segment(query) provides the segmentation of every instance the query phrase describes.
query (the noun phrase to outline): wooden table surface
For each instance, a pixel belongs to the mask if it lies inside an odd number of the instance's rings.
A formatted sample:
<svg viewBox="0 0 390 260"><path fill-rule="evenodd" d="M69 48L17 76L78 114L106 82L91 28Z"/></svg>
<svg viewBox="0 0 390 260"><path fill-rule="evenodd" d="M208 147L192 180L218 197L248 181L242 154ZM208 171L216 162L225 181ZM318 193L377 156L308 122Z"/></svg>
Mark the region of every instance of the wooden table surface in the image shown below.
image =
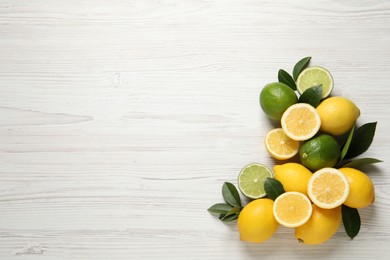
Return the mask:
<svg viewBox="0 0 390 260"><path fill-rule="evenodd" d="M388 172L390 149L389 135L390 121L390 2L386 0L365 1L209 0L118 0L114 1L2 0L0 6L0 259L326 259L390 259L390 176ZM277 71L281 68L291 71L296 61L305 56L312 56L312 64L328 68L333 75L335 83L334 95L343 95L354 101L362 111L358 124L379 121L373 145L364 156L380 158L385 162L366 169L376 186L376 201L374 205L361 211L362 225L360 233L352 242L341 227L334 238L322 245L308 246L297 243L292 230L280 227L272 239L262 244L240 242L235 224L224 224L205 210L214 203L222 202L221 187L224 181L236 183L237 173L249 162L263 162L271 167L275 164L262 145L265 135L273 126L260 110L258 95L265 84L277 80Z"/></svg>

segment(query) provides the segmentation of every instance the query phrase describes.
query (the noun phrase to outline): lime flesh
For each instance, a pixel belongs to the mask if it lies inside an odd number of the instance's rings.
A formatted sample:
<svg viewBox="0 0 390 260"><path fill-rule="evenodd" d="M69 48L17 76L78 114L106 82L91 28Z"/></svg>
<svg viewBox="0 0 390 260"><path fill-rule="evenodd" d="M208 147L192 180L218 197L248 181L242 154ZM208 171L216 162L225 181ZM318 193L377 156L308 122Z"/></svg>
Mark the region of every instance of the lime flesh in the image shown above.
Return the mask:
<svg viewBox="0 0 390 260"><path fill-rule="evenodd" d="M324 68L320 67L309 67L302 71L299 75L297 81L297 89L300 94L301 94L306 90L311 87L321 85L322 87L322 98L326 98L330 95L333 88L333 79L329 71Z"/></svg>
<svg viewBox="0 0 390 260"><path fill-rule="evenodd" d="M251 163L243 168L240 173L238 177L238 184L239 188L244 195L249 198L256 199L263 197L267 194L264 190L264 183L267 177L273 178L275 176L270 169L266 166L262 164L258 163Z"/></svg>

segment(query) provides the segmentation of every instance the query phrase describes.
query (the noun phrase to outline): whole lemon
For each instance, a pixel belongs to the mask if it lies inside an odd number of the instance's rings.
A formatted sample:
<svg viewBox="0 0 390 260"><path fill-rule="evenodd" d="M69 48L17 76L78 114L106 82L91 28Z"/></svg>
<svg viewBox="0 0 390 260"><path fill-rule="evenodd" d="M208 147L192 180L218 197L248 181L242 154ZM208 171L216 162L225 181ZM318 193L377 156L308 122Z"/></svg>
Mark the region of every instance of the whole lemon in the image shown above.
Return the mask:
<svg viewBox="0 0 390 260"><path fill-rule="evenodd" d="M280 181L283 186L285 191L295 191L300 192L307 195L307 188L309 180L312 175L312 172L302 165L297 163L288 163L281 165L275 165L274 168L275 178Z"/></svg>
<svg viewBox="0 0 390 260"><path fill-rule="evenodd" d="M339 170L346 176L350 184L350 191L346 201L344 203L346 206L354 208L362 208L370 205L374 202L375 198L375 192L373 183L369 177L364 173L358 170L351 168L340 168Z"/></svg>
<svg viewBox="0 0 390 260"><path fill-rule="evenodd" d="M279 223L275 219L273 213L273 200L266 198L261 199L253 200L243 208L239 215L237 223L238 229L240 235L240 239L244 241L259 243L271 238L276 231Z"/></svg>
<svg viewBox="0 0 390 260"><path fill-rule="evenodd" d="M341 206L331 209L323 209L313 204L313 209L311 218L303 226L297 227L295 231L295 235L298 241L307 244L319 244L324 242L331 238L335 234L339 227L341 223L342 219Z"/></svg>
<svg viewBox="0 0 390 260"><path fill-rule="evenodd" d="M340 157L341 152L337 142L334 137L326 134L321 134L316 136L309 140L304 142L301 146L299 150L299 154L301 163L312 171L316 171L322 168L327 167L334 167L337 163Z"/></svg>
<svg viewBox="0 0 390 260"><path fill-rule="evenodd" d="M343 97L330 97L321 102L316 109L320 116L321 120L321 125L320 130L326 133L337 136L345 133L352 128L356 121L360 115L360 111L358 107L351 101Z"/></svg>
<svg viewBox="0 0 390 260"><path fill-rule="evenodd" d="M282 83L274 82L275 83L270 83L265 86L262 90L259 97L260 103L262 109L268 117L274 120L280 120L284 111L289 107L294 104L298 102L297 96L293 90L288 86Z"/></svg>

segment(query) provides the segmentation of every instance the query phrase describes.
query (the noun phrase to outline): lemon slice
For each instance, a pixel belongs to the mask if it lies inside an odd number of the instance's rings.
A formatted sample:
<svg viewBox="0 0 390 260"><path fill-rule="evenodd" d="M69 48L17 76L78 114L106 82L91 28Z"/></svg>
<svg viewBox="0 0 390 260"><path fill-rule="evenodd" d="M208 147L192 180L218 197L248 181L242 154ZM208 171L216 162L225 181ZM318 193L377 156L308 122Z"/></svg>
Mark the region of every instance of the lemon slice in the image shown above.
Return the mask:
<svg viewBox="0 0 390 260"><path fill-rule="evenodd" d="M243 168L240 173L238 177L238 186L241 192L248 198L257 199L265 196L267 194L264 190L264 183L267 177L273 178L274 176L273 172L266 166L262 164L258 163L251 163Z"/></svg>
<svg viewBox="0 0 390 260"><path fill-rule="evenodd" d="M311 202L307 196L299 192L290 191L292 192L286 192L279 196L275 201L273 206L273 210L274 216L278 223L286 227L297 227L301 226L307 222L310 218L312 213L312 206Z"/></svg>
<svg viewBox="0 0 390 260"><path fill-rule="evenodd" d="M307 140L314 136L319 130L321 125L321 121L320 117L318 113L314 107L308 104L304 103L299 103L291 106L283 113L281 120L281 124L284 131L287 136L294 140L298 141L302 141Z"/></svg>
<svg viewBox="0 0 390 260"><path fill-rule="evenodd" d="M324 68L320 67L309 67L302 71L299 75L296 83L298 92L301 94L306 90L311 87L321 85L322 87L322 98L326 98L327 97L331 94L333 87L333 79L329 71Z"/></svg>
<svg viewBox="0 0 390 260"><path fill-rule="evenodd" d="M321 208L328 209L336 208L345 202L349 194L350 186L348 180L342 172L336 169L332 168L324 168L319 170L313 174L309 181L308 188L308 194L310 198L314 204Z"/></svg>
<svg viewBox="0 0 390 260"><path fill-rule="evenodd" d="M282 128L278 128L271 130L266 136L265 141L265 145L267 150L273 158L280 160L286 160L291 158L297 154L298 152L300 143L288 137L284 132Z"/></svg>

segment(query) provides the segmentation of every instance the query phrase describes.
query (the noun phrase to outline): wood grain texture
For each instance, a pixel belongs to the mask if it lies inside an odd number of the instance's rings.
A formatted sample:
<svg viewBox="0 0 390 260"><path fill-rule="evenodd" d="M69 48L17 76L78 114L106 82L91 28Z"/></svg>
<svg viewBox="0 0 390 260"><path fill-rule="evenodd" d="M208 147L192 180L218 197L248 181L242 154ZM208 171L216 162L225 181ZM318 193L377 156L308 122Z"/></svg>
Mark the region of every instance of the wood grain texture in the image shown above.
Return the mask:
<svg viewBox="0 0 390 260"><path fill-rule="evenodd" d="M390 160L390 105L390 2L386 0L364 1L332 1L186 0L119 0L113 1L1 0L0 9L0 259L314 259L385 259L390 257L390 178L387 172ZM241 167L250 162L259 161L271 166L275 164L262 145L265 135L272 125L259 109L258 96L263 84L277 80L277 69L282 68L291 71L296 60L309 55L313 57L313 64L324 66L332 72L335 80L335 94L351 98L362 109L360 123L378 121L377 133L373 144L366 156L381 158L384 162L368 169L376 186L377 198L374 206L361 210L362 226L360 234L351 242L341 228L332 240L321 246L305 246L295 242L292 229L280 228L271 240L263 244L250 244L239 241L236 226L223 224L205 210L211 205L222 200L220 189L224 181L234 182Z"/></svg>

